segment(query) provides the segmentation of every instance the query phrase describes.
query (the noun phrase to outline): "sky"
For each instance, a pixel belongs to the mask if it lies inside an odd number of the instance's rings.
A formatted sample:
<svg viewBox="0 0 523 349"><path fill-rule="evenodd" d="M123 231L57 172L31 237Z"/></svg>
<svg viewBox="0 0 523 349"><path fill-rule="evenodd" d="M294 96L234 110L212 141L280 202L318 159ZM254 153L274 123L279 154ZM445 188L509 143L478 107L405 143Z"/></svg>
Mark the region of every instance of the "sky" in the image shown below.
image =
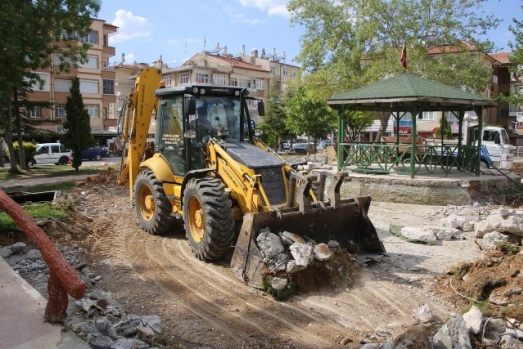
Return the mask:
<svg viewBox="0 0 523 349"><path fill-rule="evenodd" d="M268 56L274 54L281 59L285 56L285 64L298 65L294 60L300 50L300 38L304 31L302 27L291 25L286 6L288 0L150 0L149 2L141 0L103 0L98 18L119 27L118 33L109 37L109 45L116 48L116 55L110 60L111 64L121 62L124 53L126 65L135 62L150 64L160 58L170 67L179 66L183 61L204 50L213 52L219 44L220 49L219 53L224 53L225 47L228 53L235 55L241 53L244 46L247 54L256 48L260 55L263 48ZM488 0L484 9L487 13L492 12L504 20L498 28L488 33L486 37L495 43L497 52L509 51L508 41L514 39L508 29L513 17L523 20L523 14L521 7L523 0Z"/></svg>

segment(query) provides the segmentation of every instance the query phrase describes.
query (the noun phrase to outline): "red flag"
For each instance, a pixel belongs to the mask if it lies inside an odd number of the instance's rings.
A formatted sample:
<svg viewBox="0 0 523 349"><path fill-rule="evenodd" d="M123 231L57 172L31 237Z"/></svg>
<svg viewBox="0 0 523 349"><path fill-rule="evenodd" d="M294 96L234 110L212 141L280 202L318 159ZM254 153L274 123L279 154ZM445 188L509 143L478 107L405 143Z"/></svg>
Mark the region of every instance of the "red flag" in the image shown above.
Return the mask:
<svg viewBox="0 0 523 349"><path fill-rule="evenodd" d="M401 60L403 68L407 69L407 56L406 45L404 45L402 49L401 57L400 61Z"/></svg>

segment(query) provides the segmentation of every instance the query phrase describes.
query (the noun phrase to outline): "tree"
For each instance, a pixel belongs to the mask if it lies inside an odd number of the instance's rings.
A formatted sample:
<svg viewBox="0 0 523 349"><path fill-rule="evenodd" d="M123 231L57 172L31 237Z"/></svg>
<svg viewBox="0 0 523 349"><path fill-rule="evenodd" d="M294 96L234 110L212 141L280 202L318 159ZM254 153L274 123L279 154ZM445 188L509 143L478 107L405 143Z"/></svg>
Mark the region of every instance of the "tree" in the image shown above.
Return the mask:
<svg viewBox="0 0 523 349"><path fill-rule="evenodd" d="M96 17L100 7L100 2L96 0L56 0L52 1L40 0L2 0L0 4L0 37L2 37L0 60L0 115L6 131L5 138L8 144L10 156L14 155L12 140L13 131L16 131L18 144L23 149L22 135L25 131L23 119L26 112L27 91L40 89L44 82L37 72L48 69L50 74L54 74L54 70L65 71L78 63L86 60L86 54L89 44L81 43L80 38L89 33L92 19ZM20 163L22 167L26 164L23 151L20 155ZM11 160L11 170L16 172L16 162Z"/></svg>
<svg viewBox="0 0 523 349"><path fill-rule="evenodd" d="M316 77L308 79L319 82L315 85L316 93L330 96L350 91L400 73L404 70L400 61L402 47L406 45L408 56L407 63L409 72L456 87L466 86L471 92L482 93L491 82L491 68L484 60L484 55L493 51L493 42L479 39L487 30L497 27L500 20L480 10L485 0L458 0L438 1L416 0L358 0L344 1L322 0L290 0L287 7L291 15L291 23L302 25L306 29L301 39L302 43L301 50L296 60L301 64L306 73ZM391 114L384 116L380 115L383 130ZM443 48L434 52L434 47Z"/></svg>
<svg viewBox="0 0 523 349"><path fill-rule="evenodd" d="M325 136L332 131L336 121L336 114L331 108L326 105L326 101L321 99L316 99L314 93L307 90L305 86L301 85L291 85L287 90L286 100L287 110L287 118L285 122L286 127L292 132L299 135L303 134L307 135L309 142L311 137L314 139L314 146L317 139Z"/></svg>
<svg viewBox="0 0 523 349"><path fill-rule="evenodd" d="M509 27L510 33L511 31L516 40L508 42L512 52L510 58L511 65L510 70L512 75L519 79L523 76L523 21L512 18L513 23ZM520 89L514 89L509 96L500 95L499 99L505 102L510 103L515 105L518 111L523 107L523 91ZM521 5L523 11L523 4L522 6Z"/></svg>
<svg viewBox="0 0 523 349"><path fill-rule="evenodd" d="M63 143L66 147L70 148L73 152L72 166L78 171L82 163L81 152L94 145L95 144L95 140L91 133L90 122L90 118L88 113L84 106L83 99L80 90L80 85L78 77L72 80L72 86L70 90L71 94L67 97L67 101L65 106L66 120L63 127L67 130L63 138Z"/></svg>
<svg viewBox="0 0 523 349"><path fill-rule="evenodd" d="M286 127L285 122L287 116L285 111L285 107L284 103L282 99L281 92L277 89L276 84L273 84L270 89L266 105L266 115L264 119L264 122L268 127L273 134L275 139L272 140L271 146L278 146L282 140L289 136L289 132Z"/></svg>
<svg viewBox="0 0 523 349"><path fill-rule="evenodd" d="M367 112L347 110L343 112L343 117L346 127L346 133L345 135L351 143L359 138L358 137L364 129L372 125L373 122L376 117L376 113L372 112Z"/></svg>

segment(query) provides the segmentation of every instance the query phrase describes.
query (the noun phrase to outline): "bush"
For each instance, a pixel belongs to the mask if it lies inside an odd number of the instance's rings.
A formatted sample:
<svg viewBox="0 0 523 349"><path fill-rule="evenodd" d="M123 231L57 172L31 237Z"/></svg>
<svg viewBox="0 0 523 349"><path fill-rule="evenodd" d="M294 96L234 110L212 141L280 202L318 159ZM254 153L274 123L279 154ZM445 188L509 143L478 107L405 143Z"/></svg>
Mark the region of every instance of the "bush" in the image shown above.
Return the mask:
<svg viewBox="0 0 523 349"><path fill-rule="evenodd" d="M33 143L29 142L25 142L23 143L25 156L26 163L28 163L33 158L36 153L36 147ZM19 148L18 143L14 143L15 160L18 164L19 154Z"/></svg>

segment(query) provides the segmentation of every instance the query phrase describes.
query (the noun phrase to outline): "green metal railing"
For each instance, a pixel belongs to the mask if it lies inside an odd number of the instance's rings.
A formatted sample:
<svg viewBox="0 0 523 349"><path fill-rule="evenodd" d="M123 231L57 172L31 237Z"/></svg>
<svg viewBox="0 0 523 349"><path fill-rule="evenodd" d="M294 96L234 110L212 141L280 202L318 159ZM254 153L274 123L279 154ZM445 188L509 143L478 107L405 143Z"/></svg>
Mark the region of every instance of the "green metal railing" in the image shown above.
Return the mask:
<svg viewBox="0 0 523 349"><path fill-rule="evenodd" d="M413 177L421 172L432 174L442 172L447 175L452 171L471 172L475 174L480 174L480 155L477 147L452 144L426 144L416 145L388 143L341 143L338 148L338 167L342 170L349 170L367 173L380 173L387 174L393 171L409 174Z"/></svg>

